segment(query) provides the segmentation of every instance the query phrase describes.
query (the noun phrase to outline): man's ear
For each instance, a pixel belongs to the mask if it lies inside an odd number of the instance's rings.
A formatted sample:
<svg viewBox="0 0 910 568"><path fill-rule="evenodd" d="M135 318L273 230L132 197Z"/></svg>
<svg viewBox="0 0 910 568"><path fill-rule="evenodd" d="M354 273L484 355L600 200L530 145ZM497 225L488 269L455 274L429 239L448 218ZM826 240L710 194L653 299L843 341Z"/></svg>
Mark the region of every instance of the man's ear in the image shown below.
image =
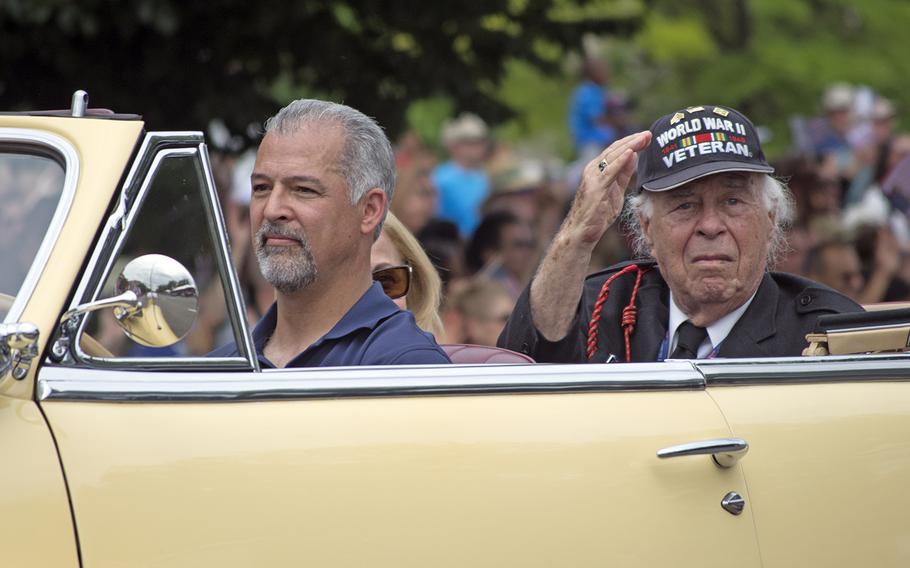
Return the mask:
<svg viewBox="0 0 910 568"><path fill-rule="evenodd" d="M361 233L365 234L373 235L376 228L382 220L387 209L388 201L386 193L380 188L372 188L365 193L360 202L359 207L361 215Z"/></svg>

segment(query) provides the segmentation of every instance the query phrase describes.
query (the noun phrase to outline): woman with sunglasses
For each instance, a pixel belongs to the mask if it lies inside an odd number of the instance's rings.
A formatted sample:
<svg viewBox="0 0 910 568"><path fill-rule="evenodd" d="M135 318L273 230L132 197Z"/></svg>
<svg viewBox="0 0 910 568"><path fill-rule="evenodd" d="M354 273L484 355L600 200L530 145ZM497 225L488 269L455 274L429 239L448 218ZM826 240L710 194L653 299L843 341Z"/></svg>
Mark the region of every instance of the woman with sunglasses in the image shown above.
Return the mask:
<svg viewBox="0 0 910 568"><path fill-rule="evenodd" d="M418 326L436 337L437 341L444 341L443 327L439 314L439 307L441 299L441 281L439 275L419 243L403 224L390 212L387 217L380 236L372 246L371 261L374 280L379 282L388 296L402 309L411 311L414 315Z"/></svg>

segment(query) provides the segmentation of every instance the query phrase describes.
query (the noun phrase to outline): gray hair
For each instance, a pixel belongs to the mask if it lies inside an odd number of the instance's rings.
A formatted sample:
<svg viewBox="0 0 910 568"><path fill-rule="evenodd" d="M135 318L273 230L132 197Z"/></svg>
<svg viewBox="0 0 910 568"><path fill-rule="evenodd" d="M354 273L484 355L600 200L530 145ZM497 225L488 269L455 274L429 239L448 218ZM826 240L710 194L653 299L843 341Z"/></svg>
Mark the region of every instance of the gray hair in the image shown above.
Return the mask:
<svg viewBox="0 0 910 568"><path fill-rule="evenodd" d="M394 154L390 142L376 121L353 108L342 104L312 99L300 99L292 102L266 121L265 133L274 132L284 135L293 133L306 124L326 123L339 125L343 130L344 138L339 167L348 187L349 199L356 205L369 189L378 187L384 191L387 197L386 209L381 220L374 233L374 240L378 238L393 195L396 179L396 170Z"/></svg>
<svg viewBox="0 0 910 568"><path fill-rule="evenodd" d="M762 203L766 210L775 214L775 225L772 229L768 253L768 266L772 266L786 249L786 239L785 235L791 224L794 216L794 201L786 184L770 175L760 174L762 178L760 193ZM651 251L640 223L639 217L651 218L653 211L652 193L645 191L628 195L622 218L623 223L632 239L633 253L640 258L651 258Z"/></svg>

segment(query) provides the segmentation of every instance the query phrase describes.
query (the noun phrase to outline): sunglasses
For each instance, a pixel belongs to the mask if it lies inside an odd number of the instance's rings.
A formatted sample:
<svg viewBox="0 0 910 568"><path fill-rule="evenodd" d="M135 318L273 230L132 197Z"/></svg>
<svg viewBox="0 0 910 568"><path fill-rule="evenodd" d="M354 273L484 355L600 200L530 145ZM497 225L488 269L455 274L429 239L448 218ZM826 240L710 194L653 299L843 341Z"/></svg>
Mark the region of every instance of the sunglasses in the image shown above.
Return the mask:
<svg viewBox="0 0 910 568"><path fill-rule="evenodd" d="M373 280L380 283L385 294L391 299L396 299L405 296L408 292L410 287L412 268L410 265L402 265L375 270L372 273Z"/></svg>

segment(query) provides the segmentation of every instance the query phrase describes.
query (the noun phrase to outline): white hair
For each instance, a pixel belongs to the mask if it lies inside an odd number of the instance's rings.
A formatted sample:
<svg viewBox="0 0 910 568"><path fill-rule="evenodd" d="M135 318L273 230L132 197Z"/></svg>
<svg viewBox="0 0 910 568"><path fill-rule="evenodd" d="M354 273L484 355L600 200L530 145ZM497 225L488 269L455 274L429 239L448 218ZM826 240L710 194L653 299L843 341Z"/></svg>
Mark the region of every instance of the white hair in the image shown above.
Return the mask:
<svg viewBox="0 0 910 568"><path fill-rule="evenodd" d="M767 174L760 174L762 179L759 191L762 203L766 211L774 213L775 223L771 233L767 261L770 267L786 249L785 233L794 219L794 202L789 190L783 182ZM653 205L651 192L643 190L628 196L622 218L623 223L632 239L633 252L637 258L651 258L651 248L644 234L639 217L650 219L653 214Z"/></svg>
<svg viewBox="0 0 910 568"><path fill-rule="evenodd" d="M292 102L266 121L265 133L274 132L285 135L295 132L305 124L329 123L338 125L343 129L344 138L339 167L347 184L351 204L357 204L370 188L381 188L387 196L386 209L380 222L374 232L374 240L378 238L393 195L396 178L395 158L390 142L377 122L354 108L341 104L312 99L300 99Z"/></svg>

